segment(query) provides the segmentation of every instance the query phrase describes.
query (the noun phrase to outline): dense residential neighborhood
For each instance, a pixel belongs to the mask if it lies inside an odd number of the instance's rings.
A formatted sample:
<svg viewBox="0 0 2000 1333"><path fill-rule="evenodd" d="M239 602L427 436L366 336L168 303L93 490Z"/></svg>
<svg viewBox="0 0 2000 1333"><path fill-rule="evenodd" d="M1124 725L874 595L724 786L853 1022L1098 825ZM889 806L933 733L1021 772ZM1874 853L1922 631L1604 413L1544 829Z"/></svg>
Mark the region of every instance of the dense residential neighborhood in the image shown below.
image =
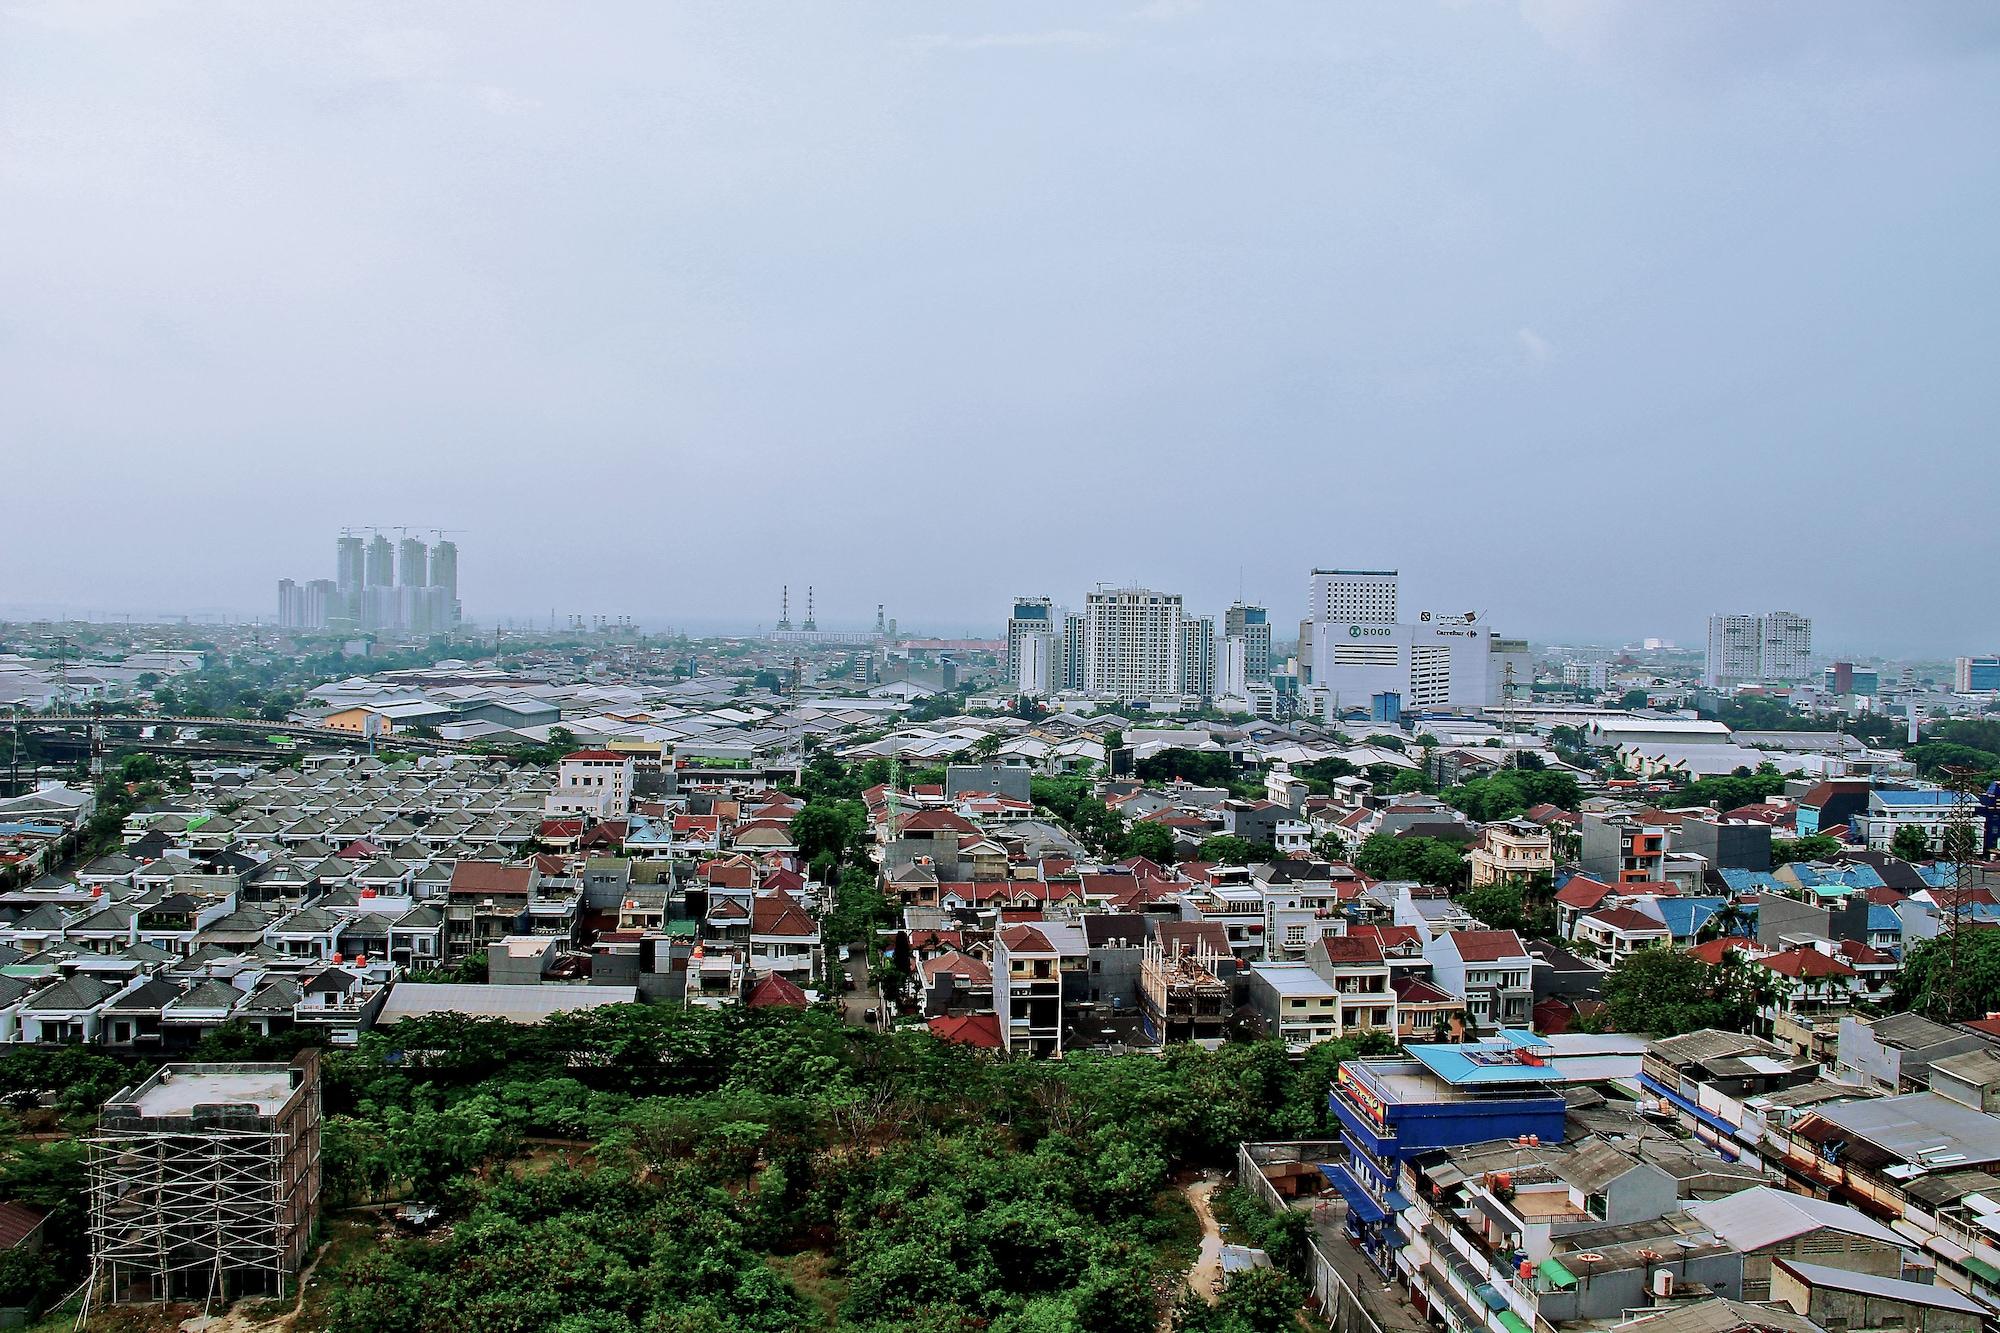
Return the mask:
<svg viewBox="0 0 2000 1333"><path fill-rule="evenodd" d="M1584 671L1544 650L1466 702L1355 695L1272 648L1240 605L1220 621L1295 683L1227 698L1191 679L1192 699L1063 685L1072 656L1104 652L1147 681L1181 672L1197 636L1183 629L1110 646L1090 625L1161 612L1129 598L1098 607L1067 646L1016 624L1007 639L929 650L896 641L648 644L637 636L517 644L496 655L331 656L303 668L249 643L8 659L15 677L73 692L18 715L2 826L0 1064L15 1099L88 1115L42 1072L87 1059L108 1101L69 1169L89 1206L25 1190L0 1205L58 1233L50 1262L97 1303L276 1296L297 1280L307 1236L270 1251L245 1232L194 1240L116 1221L118 1196L159 1220L210 1207L307 1220L323 1208L437 1206L505 1162L546 1113L438 1168L412 1158L400 1117L343 1089L480 1033L596 1032L630 1012L657 1035L855 1032L857 1040L933 1050L1004 1081L1144 1062L1166 1071L1268 1050L1298 1083L1208 1148L1161 1159L1196 1222L1227 1204L1235 1266L1331 1319L1499 1333L1696 1320L1702 1330L1981 1326L2000 1315L2000 1228L1985 1193L2000 1165L2000 863L1993 863L1994 799L1965 763L2000 769L1987 697L1911 679L1862 697L1774 680L1716 686L1688 655L1644 650ZM166 1169L165 1142L254 1180L268 1159L292 1185L223 1202L113 1168L138 1157ZM1315 605L1395 617L1393 574L1342 581L1315 573ZM246 1140L221 1157L202 1117L242 1098ZM776 1163L766 1108L741 1160ZM346 1288L317 1317L367 1328ZM1210 656L1239 665L1251 652L1225 630ZM586 1118L593 1139L622 1122L609 1105ZM1236 1179L1209 1201L1202 1165ZM63 1294L23 1278L24 1306Z"/></svg>

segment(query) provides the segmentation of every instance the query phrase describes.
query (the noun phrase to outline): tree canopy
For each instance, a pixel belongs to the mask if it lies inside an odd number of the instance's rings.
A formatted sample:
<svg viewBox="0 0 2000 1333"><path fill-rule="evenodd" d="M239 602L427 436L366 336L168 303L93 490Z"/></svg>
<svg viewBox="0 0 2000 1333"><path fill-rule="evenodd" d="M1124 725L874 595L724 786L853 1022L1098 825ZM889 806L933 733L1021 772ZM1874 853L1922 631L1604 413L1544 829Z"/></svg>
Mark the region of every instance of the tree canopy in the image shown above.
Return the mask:
<svg viewBox="0 0 2000 1333"><path fill-rule="evenodd" d="M1455 843L1419 836L1398 836L1383 831L1367 837L1354 855L1353 863L1361 873L1376 879L1413 881L1428 885L1455 886L1464 879L1466 868L1462 849Z"/></svg>

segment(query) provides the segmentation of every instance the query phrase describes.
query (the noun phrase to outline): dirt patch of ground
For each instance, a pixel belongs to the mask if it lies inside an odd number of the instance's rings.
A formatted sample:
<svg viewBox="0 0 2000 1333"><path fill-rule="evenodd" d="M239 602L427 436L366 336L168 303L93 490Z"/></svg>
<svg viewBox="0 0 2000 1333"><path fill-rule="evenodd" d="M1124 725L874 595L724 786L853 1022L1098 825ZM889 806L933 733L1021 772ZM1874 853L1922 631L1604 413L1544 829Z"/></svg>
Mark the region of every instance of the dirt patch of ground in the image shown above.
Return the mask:
<svg viewBox="0 0 2000 1333"><path fill-rule="evenodd" d="M1189 1203L1201 1225L1202 1233L1199 1254L1188 1275L1188 1285L1211 1304L1219 1296L1223 1275L1221 1260L1222 1235L1210 1201L1216 1186L1214 1181L1205 1179L1186 1186L1184 1191Z"/></svg>
<svg viewBox="0 0 2000 1333"><path fill-rule="evenodd" d="M832 1259L824 1251L810 1249L787 1255L766 1257L769 1266L788 1279L799 1292L820 1311L825 1327L832 1328L837 1323L839 1308L846 1298L848 1290L847 1279L835 1272Z"/></svg>

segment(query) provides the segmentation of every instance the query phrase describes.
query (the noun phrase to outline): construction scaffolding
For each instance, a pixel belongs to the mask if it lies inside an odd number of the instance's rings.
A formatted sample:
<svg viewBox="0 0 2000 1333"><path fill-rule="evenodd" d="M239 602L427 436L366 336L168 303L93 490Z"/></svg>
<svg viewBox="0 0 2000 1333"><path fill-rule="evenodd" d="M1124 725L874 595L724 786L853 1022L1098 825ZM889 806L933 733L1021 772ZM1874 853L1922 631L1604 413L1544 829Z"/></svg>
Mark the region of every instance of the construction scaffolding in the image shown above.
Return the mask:
<svg viewBox="0 0 2000 1333"><path fill-rule="evenodd" d="M1218 1040L1226 1036L1231 1009L1231 986L1217 975L1226 956L1204 941L1196 941L1190 949L1184 941L1174 941L1164 946L1156 934L1145 939L1141 958L1140 995L1142 1008L1157 1040L1164 1042Z"/></svg>
<svg viewBox="0 0 2000 1333"><path fill-rule="evenodd" d="M89 1304L184 1301L215 1305L245 1296L280 1295L304 1262L317 1213L320 1187L320 1098L318 1051L308 1049L288 1064L171 1064L105 1103L97 1130L87 1139L93 1267Z"/></svg>

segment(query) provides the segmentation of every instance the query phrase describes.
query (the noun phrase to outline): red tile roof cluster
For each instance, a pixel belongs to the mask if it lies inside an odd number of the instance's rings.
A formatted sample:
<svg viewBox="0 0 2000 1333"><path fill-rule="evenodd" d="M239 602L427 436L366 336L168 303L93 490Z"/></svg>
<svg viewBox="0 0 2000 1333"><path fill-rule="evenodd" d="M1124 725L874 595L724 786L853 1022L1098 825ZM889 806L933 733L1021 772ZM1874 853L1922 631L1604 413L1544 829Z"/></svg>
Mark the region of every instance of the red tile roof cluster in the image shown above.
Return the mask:
<svg viewBox="0 0 2000 1333"><path fill-rule="evenodd" d="M1417 927L1408 925L1356 925L1349 930L1350 937L1374 939L1385 957L1421 956L1425 937Z"/></svg>
<svg viewBox="0 0 2000 1333"><path fill-rule="evenodd" d="M1601 908L1588 914L1588 919L1602 923L1612 929L1628 933L1641 932L1666 935L1670 932L1662 922L1635 909L1615 906Z"/></svg>
<svg viewBox="0 0 2000 1333"><path fill-rule="evenodd" d="M990 966L983 960L956 950L950 950L925 961L919 967L927 982L934 983L937 976L948 974L963 978L970 985L991 985L992 977Z"/></svg>
<svg viewBox="0 0 2000 1333"><path fill-rule="evenodd" d="M999 940L1011 953L1055 953L1054 946L1042 932L1032 926L1020 925L1000 932Z"/></svg>
<svg viewBox="0 0 2000 1333"><path fill-rule="evenodd" d="M778 936L805 938L817 935L818 929L811 916L787 893L775 892L759 892L754 896L751 931L753 935Z"/></svg>
<svg viewBox="0 0 2000 1333"><path fill-rule="evenodd" d="M1698 944L1686 950L1689 955L1711 966L1719 966L1732 951L1748 958L1751 952L1748 940L1733 938L1717 937Z"/></svg>
<svg viewBox="0 0 2000 1333"><path fill-rule="evenodd" d="M454 866L449 888L451 895L527 895L531 890L534 871L532 866L480 861L458 861Z"/></svg>

